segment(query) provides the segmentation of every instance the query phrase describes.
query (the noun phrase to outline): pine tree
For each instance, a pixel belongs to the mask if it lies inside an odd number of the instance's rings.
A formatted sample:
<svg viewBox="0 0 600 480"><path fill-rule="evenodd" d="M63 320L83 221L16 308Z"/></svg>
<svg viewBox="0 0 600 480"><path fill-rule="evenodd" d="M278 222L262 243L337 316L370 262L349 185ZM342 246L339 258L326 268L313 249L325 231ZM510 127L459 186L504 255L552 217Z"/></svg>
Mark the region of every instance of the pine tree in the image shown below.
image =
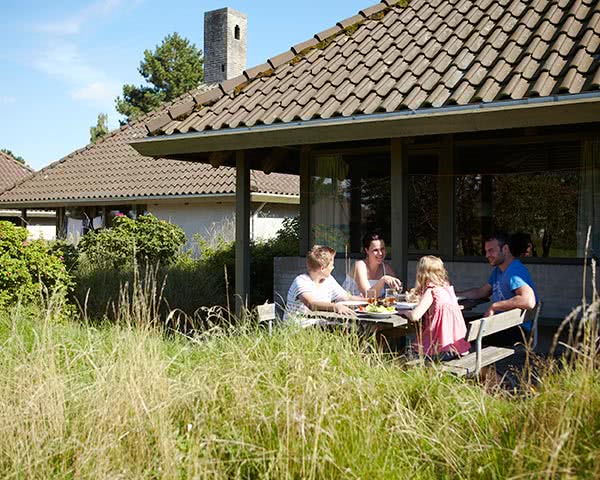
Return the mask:
<svg viewBox="0 0 600 480"><path fill-rule="evenodd" d="M107 114L100 113L98 115L97 122L96 126L90 127L90 143L96 143L98 139L107 134L109 131L107 124L108 116Z"/></svg>
<svg viewBox="0 0 600 480"><path fill-rule="evenodd" d="M188 40L175 33L167 35L160 45L152 52L148 50L144 50L144 59L140 64L138 71L149 85L140 85L139 87L129 84L123 85L123 94L115 100L116 110L126 117L126 122L134 121L143 115L158 108L162 102L169 101L198 86L204 78L202 52Z"/></svg>

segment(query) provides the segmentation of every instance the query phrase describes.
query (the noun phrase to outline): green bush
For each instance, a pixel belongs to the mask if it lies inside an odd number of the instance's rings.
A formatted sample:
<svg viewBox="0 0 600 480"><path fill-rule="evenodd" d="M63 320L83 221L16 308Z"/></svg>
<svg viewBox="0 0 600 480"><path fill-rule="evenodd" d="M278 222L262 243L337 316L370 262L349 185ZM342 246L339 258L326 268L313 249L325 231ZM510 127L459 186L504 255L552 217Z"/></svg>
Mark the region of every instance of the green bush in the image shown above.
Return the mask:
<svg viewBox="0 0 600 480"><path fill-rule="evenodd" d="M134 220L124 216L119 216L113 219L113 227L99 231L90 231L81 240L79 244L80 252L86 256L89 263L94 269L131 269L134 264L134 259L140 264L155 264L168 265L172 263L186 240L183 230L178 226L156 218L151 214L140 216Z"/></svg>
<svg viewBox="0 0 600 480"><path fill-rule="evenodd" d="M234 305L235 279L235 242L227 241L222 238L215 238L211 243L196 234L195 239L198 245L199 257L195 258L186 253L180 253L170 265L163 265L157 273L157 284L165 287L162 291L164 303L162 313L168 310L178 309L192 316L201 307L219 305L226 306L228 302L227 293L229 293L229 304ZM105 315L114 319L114 308L122 291L122 285L127 284L130 289L134 279L133 271L107 267L100 270L84 257L80 262L77 272L77 288L76 295L80 305L84 306L87 317L100 319ZM250 304L258 304L272 298L273 286L273 258L277 256L298 256L298 219L290 219L285 221L276 237L267 241L252 243L250 248L251 256L251 293Z"/></svg>
<svg viewBox="0 0 600 480"><path fill-rule="evenodd" d="M0 221L0 306L12 305L19 300L30 301L40 298L40 295L46 292L59 292L62 296L67 294L73 289L73 280L67 269L59 251L52 251L48 244L42 240L28 241L27 236L27 230L5 221Z"/></svg>

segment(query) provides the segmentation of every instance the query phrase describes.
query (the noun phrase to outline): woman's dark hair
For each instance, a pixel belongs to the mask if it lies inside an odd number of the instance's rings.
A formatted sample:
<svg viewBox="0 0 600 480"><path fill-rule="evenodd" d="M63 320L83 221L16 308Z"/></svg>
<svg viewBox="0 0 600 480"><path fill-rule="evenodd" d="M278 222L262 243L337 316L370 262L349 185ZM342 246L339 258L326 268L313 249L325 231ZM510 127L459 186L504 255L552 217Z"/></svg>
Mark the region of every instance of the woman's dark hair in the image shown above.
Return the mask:
<svg viewBox="0 0 600 480"><path fill-rule="evenodd" d="M362 241L363 250L367 250L370 246L371 242L377 240L385 241L381 234L377 231L373 231L368 233L363 236Z"/></svg>
<svg viewBox="0 0 600 480"><path fill-rule="evenodd" d="M529 246L531 245L532 249L532 255L535 256L533 249L533 242L530 234L522 232L515 232L510 238L509 245L511 252L515 257L519 257L526 253Z"/></svg>

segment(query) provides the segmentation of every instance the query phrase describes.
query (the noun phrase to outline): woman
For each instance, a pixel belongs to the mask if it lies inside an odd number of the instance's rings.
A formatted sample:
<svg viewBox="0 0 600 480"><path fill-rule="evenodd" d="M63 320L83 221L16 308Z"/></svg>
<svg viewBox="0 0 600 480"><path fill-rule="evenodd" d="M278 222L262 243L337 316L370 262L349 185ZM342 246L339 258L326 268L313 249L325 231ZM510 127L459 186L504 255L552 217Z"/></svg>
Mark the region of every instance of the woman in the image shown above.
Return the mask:
<svg viewBox="0 0 600 480"><path fill-rule="evenodd" d="M390 264L385 262L386 251L385 242L381 236L376 232L372 232L363 237L362 245L366 256L364 260L360 260L356 262L353 269L347 276L343 287L353 295L361 295L366 296L368 290L374 289L377 297L381 297L386 287L400 290L402 285Z"/></svg>

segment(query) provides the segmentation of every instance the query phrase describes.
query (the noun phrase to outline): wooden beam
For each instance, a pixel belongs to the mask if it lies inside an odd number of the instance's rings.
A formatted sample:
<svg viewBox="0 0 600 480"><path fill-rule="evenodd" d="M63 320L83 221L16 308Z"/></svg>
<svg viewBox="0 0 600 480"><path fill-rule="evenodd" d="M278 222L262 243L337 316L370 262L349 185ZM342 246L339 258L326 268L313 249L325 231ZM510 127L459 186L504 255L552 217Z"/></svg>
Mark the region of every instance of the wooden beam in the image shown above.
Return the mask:
<svg viewBox="0 0 600 480"><path fill-rule="evenodd" d="M439 188L438 208L439 218L438 243L440 252L446 260L451 260L454 253L454 180L453 171L454 156L453 135L445 135L440 150L438 169L440 177Z"/></svg>
<svg viewBox="0 0 600 480"><path fill-rule="evenodd" d="M60 207L56 209L55 225L56 229L56 238L60 240L66 240L67 234L67 229L66 208L64 207Z"/></svg>
<svg viewBox="0 0 600 480"><path fill-rule="evenodd" d="M250 288L250 223L251 207L250 198L250 170L248 162L243 151L236 151L236 235L235 258L235 281L236 315L239 316L247 305Z"/></svg>
<svg viewBox="0 0 600 480"><path fill-rule="evenodd" d="M20 226L26 228L27 228L28 222L27 213L27 209L21 209L20 222Z"/></svg>
<svg viewBox="0 0 600 480"><path fill-rule="evenodd" d="M405 286L408 285L408 160L407 149L402 139L394 138L391 142L391 155L390 159L391 165L391 245L392 265L396 273L400 278Z"/></svg>
<svg viewBox="0 0 600 480"><path fill-rule="evenodd" d="M309 147L303 147L301 151L300 160L300 212L299 251L300 255L305 255L310 248L310 243L311 239L310 230L311 221L310 216L310 206L311 194L310 190L311 174L311 151Z"/></svg>

